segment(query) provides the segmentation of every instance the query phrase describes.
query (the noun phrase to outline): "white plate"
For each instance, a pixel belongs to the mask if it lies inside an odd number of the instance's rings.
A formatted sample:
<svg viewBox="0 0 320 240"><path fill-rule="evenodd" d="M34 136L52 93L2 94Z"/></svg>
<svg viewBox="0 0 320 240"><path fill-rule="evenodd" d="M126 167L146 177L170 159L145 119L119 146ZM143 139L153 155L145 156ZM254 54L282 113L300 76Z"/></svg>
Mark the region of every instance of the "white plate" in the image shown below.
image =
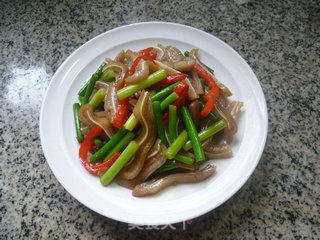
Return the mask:
<svg viewBox="0 0 320 240"><path fill-rule="evenodd" d="M267 134L267 112L265 99L262 90L256 77L246 62L228 45L214 36L194 28L178 24L159 22L149 22L136 24L120 27L104 33L87 42L67 58L54 75L48 88L42 104L40 119L40 133L43 150L49 165L58 180L68 192L87 207L107 217L124 222L139 224L166 224L179 222L199 216L217 207L233 195L247 180L255 168L262 154ZM201 183L173 186L152 197L136 198L131 195L131 191L114 183L107 187L103 187L99 182L99 178L91 175L82 167L78 158L79 145L76 140L72 108L72 104L77 101L77 92L106 57L114 58L121 49L132 49L137 50L158 44L177 46L182 51L194 48L200 48L200 59L215 70L216 77L230 88L233 94L233 98L244 102L244 110L240 117L239 130L233 140L232 147L234 154L233 158L212 161L217 167L217 174Z"/></svg>

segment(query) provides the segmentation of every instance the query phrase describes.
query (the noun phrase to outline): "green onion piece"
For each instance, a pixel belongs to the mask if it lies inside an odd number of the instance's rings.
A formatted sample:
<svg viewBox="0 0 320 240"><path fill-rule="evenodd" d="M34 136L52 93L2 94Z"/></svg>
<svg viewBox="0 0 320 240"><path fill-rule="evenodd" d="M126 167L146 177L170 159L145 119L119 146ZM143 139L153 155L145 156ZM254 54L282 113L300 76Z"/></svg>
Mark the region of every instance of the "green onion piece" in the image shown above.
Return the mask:
<svg viewBox="0 0 320 240"><path fill-rule="evenodd" d="M73 106L74 118L76 130L77 140L80 142L82 142L84 138L84 137L81 130L81 122L79 118L78 112L79 112L80 107L79 103L74 103Z"/></svg>
<svg viewBox="0 0 320 240"><path fill-rule="evenodd" d="M183 130L180 134L173 142L165 152L165 156L169 159L173 159L174 157L180 150L187 141L188 139L188 135L186 130Z"/></svg>
<svg viewBox="0 0 320 240"><path fill-rule="evenodd" d="M102 73L103 68L106 64L104 61L99 67L95 73L99 78L101 76L103 72Z"/></svg>
<svg viewBox="0 0 320 240"><path fill-rule="evenodd" d="M174 158L176 160L187 164L191 164L190 165L194 163L194 159L190 157L179 154L176 154Z"/></svg>
<svg viewBox="0 0 320 240"><path fill-rule="evenodd" d="M113 70L109 70L98 80L102 81L107 82L115 78L115 76L116 76L114 71Z"/></svg>
<svg viewBox="0 0 320 240"><path fill-rule="evenodd" d="M117 91L117 93L119 100L125 99L133 94L138 91L148 87L158 82L164 78L166 77L166 73L164 69L161 69L148 76L147 79L144 80L136 84L130 85L121 89Z"/></svg>
<svg viewBox="0 0 320 240"><path fill-rule="evenodd" d="M156 90L151 90L150 93L150 97L151 97L156 94Z"/></svg>
<svg viewBox="0 0 320 240"><path fill-rule="evenodd" d="M89 98L91 95L94 88L95 83L98 79L98 75L94 74L93 74L89 81L87 88L86 86L86 91L83 97L82 99L81 97L82 102L81 100L81 105L83 105L87 103L88 103Z"/></svg>
<svg viewBox="0 0 320 240"><path fill-rule="evenodd" d="M165 133L163 119L162 120L162 115L161 106L159 101L154 101L153 103L153 107L156 120L157 127L158 133L158 135L164 145L167 145L167 141Z"/></svg>
<svg viewBox="0 0 320 240"><path fill-rule="evenodd" d="M94 141L94 145L99 148L103 146L103 143L101 139L97 138L95 138Z"/></svg>
<svg viewBox="0 0 320 240"><path fill-rule="evenodd" d="M197 134L201 142L207 139L212 136L226 127L226 121L223 119L215 123L206 129L205 129ZM182 147L187 151L192 147L191 141L189 141Z"/></svg>
<svg viewBox="0 0 320 240"><path fill-rule="evenodd" d="M118 130L116 134L100 149L90 157L90 163L94 163L98 160L102 158L107 155L107 154L122 138L127 132L128 131L123 128L123 127L119 130Z"/></svg>
<svg viewBox="0 0 320 240"><path fill-rule="evenodd" d="M138 136L142 133L143 129L141 126L135 133L136 136Z"/></svg>
<svg viewBox="0 0 320 240"><path fill-rule="evenodd" d="M175 139L176 137L176 125L177 111L177 107L174 105L169 105L169 127L168 125L169 133L169 139L172 144Z"/></svg>
<svg viewBox="0 0 320 240"><path fill-rule="evenodd" d="M205 86L207 85L204 79L202 78L200 78L200 81L203 89L205 92Z"/></svg>
<svg viewBox="0 0 320 240"><path fill-rule="evenodd" d="M131 141L119 157L112 165L107 171L100 179L101 184L105 186L111 183L111 182L114 178L125 165L134 155L138 149L139 148L139 144L135 141Z"/></svg>
<svg viewBox="0 0 320 240"><path fill-rule="evenodd" d="M119 152L123 150L134 137L135 136L134 133L130 132L128 132L117 144L109 153L105 158L104 161L108 160L115 152Z"/></svg>
<svg viewBox="0 0 320 240"><path fill-rule="evenodd" d="M180 82L179 82L172 84L153 95L151 98L152 101L159 101L169 95Z"/></svg>
<svg viewBox="0 0 320 240"><path fill-rule="evenodd" d="M80 97L83 97L85 95L86 89L89 83L88 81L80 90L79 89L78 96L80 101Z"/></svg>
<svg viewBox="0 0 320 240"><path fill-rule="evenodd" d="M174 160L170 160L172 161L168 161L154 172L153 174L158 174L169 171L175 169L179 167L179 164Z"/></svg>
<svg viewBox="0 0 320 240"><path fill-rule="evenodd" d="M178 94L174 92L172 93L160 103L161 111L163 111L165 109L173 102L177 99L179 98Z"/></svg>
<svg viewBox="0 0 320 240"><path fill-rule="evenodd" d="M106 90L105 88L100 88L94 95L91 99L89 103L92 107L94 111L98 106L104 99L105 98Z"/></svg>
<svg viewBox="0 0 320 240"><path fill-rule="evenodd" d="M219 118L212 110L207 116L209 119L213 121L217 121ZM199 99L200 110L201 110L205 107L205 103L204 103L203 99Z"/></svg>
<svg viewBox="0 0 320 240"><path fill-rule="evenodd" d="M205 156L201 143L200 139L199 139L197 131L190 114L187 108L182 106L181 111L182 118L186 127L187 132L190 140L192 144L192 147L194 151L196 162L204 161L205 160Z"/></svg>
<svg viewBox="0 0 320 240"><path fill-rule="evenodd" d="M214 72L215 71L208 66L204 64L203 64L210 73L213 74Z"/></svg>
<svg viewBox="0 0 320 240"><path fill-rule="evenodd" d="M83 97L84 97L86 90L87 86L89 85L89 81L79 90L78 94L79 98L80 102L81 100L80 98ZM99 77L101 76L103 67L107 64L106 63L102 63L98 69L95 74Z"/></svg>
<svg viewBox="0 0 320 240"><path fill-rule="evenodd" d="M124 125L124 128L129 131L132 131L138 123L139 122L138 117L137 119L133 113L132 113L130 117L128 119Z"/></svg>

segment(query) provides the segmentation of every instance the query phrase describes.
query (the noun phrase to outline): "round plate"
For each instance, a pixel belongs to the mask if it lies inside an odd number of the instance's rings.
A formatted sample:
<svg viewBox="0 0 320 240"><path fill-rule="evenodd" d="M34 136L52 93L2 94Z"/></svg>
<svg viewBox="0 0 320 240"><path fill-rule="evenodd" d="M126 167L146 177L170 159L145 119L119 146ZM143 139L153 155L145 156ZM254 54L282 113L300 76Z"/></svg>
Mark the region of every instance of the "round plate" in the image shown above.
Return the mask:
<svg viewBox="0 0 320 240"><path fill-rule="evenodd" d="M217 38L200 30L179 24L159 22L149 22L129 25L117 28L99 35L83 45L67 58L54 75L51 81L42 104L40 119L40 132L42 147L49 166L58 180L68 192L83 204L93 210L107 217L124 222L136 224L160 225L179 222L199 216L217 207L233 195L247 180L255 168L261 156L265 144L267 132L267 112L265 99L259 82L250 67L238 53L225 43ZM101 185L98 177L89 174L82 166L78 157L79 144L76 140L72 104L77 101L77 92L85 83L106 57L113 58L123 49L141 50L147 47L154 46L159 43L174 46L182 51L199 48L200 59L215 70L215 76L229 88L233 94L232 98L244 102L244 107L238 122L238 132L233 138L231 146L234 154L232 158L211 161L217 166L217 173L212 177L204 182L193 184L183 184L169 187L155 196L140 198L132 197L131 191L114 183L107 187Z"/></svg>

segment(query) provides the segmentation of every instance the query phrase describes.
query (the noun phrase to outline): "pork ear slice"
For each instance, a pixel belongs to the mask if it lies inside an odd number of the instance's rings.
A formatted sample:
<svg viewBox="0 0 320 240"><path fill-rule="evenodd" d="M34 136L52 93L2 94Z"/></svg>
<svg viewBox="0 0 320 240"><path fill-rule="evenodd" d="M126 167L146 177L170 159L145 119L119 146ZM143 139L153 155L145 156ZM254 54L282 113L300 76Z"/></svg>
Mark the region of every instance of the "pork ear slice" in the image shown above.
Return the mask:
<svg viewBox="0 0 320 240"><path fill-rule="evenodd" d="M141 94L136 105L133 110L134 115L138 118L142 126L142 132L136 140L139 144L139 148L130 164L126 167L121 170L120 176L125 179L133 179L139 174L143 167L145 161L151 148L154 144L157 137L157 131L155 118L153 110L152 100L151 100L149 92L144 90Z"/></svg>
<svg viewBox="0 0 320 240"><path fill-rule="evenodd" d="M166 162L167 158L164 156L165 146L162 144L160 139L158 139L152 148L149 153L150 153L149 157L147 158L141 171L138 176L133 179L130 180L122 178L120 176L116 178L116 181L119 185L132 189L137 185L142 183L153 173Z"/></svg>
<svg viewBox="0 0 320 240"><path fill-rule="evenodd" d="M177 173L157 178L151 180L138 185L134 187L132 194L133 196L138 197L142 197L156 194L157 193L169 186L174 185L181 183L194 183L203 181L211 176L215 173L216 169L216 167L210 164L209 163L206 167L200 170L192 172L182 173Z"/></svg>
<svg viewBox="0 0 320 240"><path fill-rule="evenodd" d="M115 132L110 121L109 120L106 116L106 114L102 112L94 113L92 108L90 104L84 104L79 110L79 118L83 126L84 134L88 133L94 126L100 126L108 137L109 138L111 138L115 133Z"/></svg>

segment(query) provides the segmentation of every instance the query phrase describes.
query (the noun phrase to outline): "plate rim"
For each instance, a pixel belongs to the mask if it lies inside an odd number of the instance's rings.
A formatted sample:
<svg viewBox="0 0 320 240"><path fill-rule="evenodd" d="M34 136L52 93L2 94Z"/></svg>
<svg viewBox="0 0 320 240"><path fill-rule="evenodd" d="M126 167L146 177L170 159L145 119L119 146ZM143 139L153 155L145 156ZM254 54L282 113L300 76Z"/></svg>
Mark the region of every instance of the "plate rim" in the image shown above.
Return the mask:
<svg viewBox="0 0 320 240"><path fill-rule="evenodd" d="M263 122L262 128L264 135L259 146L261 148L255 159L254 165L252 165L246 175L233 191L228 191L220 202L214 206L207 208L203 211L196 211L190 218L195 218L205 214L220 206L227 201L237 192L242 188L251 176L258 164L264 151L268 133L268 116L266 100L262 87L257 77L250 66L241 55L225 42L214 35L194 27L178 23L159 21L151 21L149 22L142 22L125 25L120 26L104 32L87 41L71 53L58 68L53 75L47 88L42 101L39 120L40 122L39 127L41 144L44 155L49 166L55 177L58 181L67 191L73 197L82 204L93 211L111 219L126 223L130 223L142 225L147 225L147 222L131 221L112 215L111 216L100 210L92 206L90 206L76 196L76 194L68 187L54 170L55 168L52 162L48 160L49 156L44 141L43 130L43 115L46 99L49 91L54 81L60 73L65 65L66 65L73 56L96 40L106 34L110 34L115 31L140 25L146 25L161 24L175 26L202 33L211 38L214 38L230 50L242 61L247 65L248 70L253 77L261 93L264 121ZM168 220L162 221L157 221L158 225L178 223L186 220L182 218L178 218L173 221Z"/></svg>

